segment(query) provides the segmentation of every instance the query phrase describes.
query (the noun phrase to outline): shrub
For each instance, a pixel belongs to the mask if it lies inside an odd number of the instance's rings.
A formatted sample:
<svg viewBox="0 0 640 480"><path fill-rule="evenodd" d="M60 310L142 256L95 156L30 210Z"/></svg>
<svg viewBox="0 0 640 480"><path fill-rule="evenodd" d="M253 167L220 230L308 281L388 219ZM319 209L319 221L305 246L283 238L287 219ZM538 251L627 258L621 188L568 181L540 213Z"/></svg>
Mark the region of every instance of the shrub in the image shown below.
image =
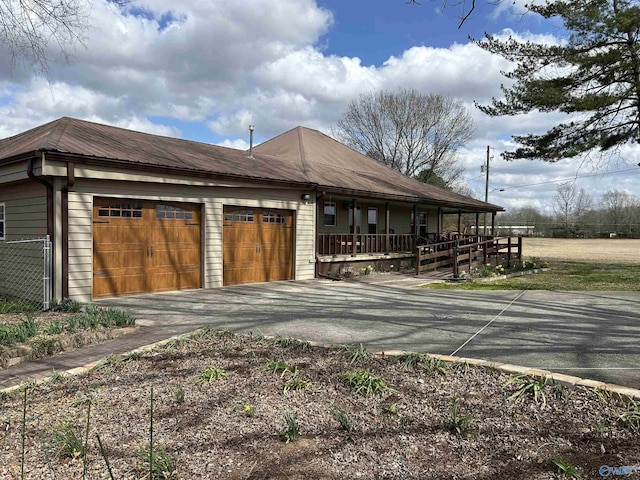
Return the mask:
<svg viewBox="0 0 640 480"><path fill-rule="evenodd" d="M85 455L86 451L85 445L82 439L82 435L77 433L76 428L70 422L64 421L57 424L53 427L49 437L49 441L54 450L55 455L59 457L65 457L74 459Z"/></svg>
<svg viewBox="0 0 640 480"><path fill-rule="evenodd" d="M349 388L351 392L367 397L373 395L380 395L388 391L394 391L388 387L383 379L366 370L359 370L357 371L348 371L341 374L339 379L342 384Z"/></svg>
<svg viewBox="0 0 640 480"><path fill-rule="evenodd" d="M469 424L473 421L471 417L461 417L460 414L460 403L459 405L460 398L458 393L456 392L451 400L449 417L443 424L444 428L448 431L457 435L463 434L466 430Z"/></svg>
<svg viewBox="0 0 640 480"><path fill-rule="evenodd" d="M117 308L103 308L100 313L100 322L102 326L107 327L114 326L121 327L126 326L130 326L135 324L135 317L129 313L121 309Z"/></svg>
<svg viewBox="0 0 640 480"><path fill-rule="evenodd" d="M298 391L302 390L304 391L308 391L312 390L313 386L312 387L312 382L295 377L284 383L283 388L283 393L286 394L290 391Z"/></svg>
<svg viewBox="0 0 640 480"><path fill-rule="evenodd" d="M28 313L26 319L18 323L9 325L0 325L0 344L9 346L13 346L17 342L23 343L31 337L35 336L38 332L39 326Z"/></svg>
<svg viewBox="0 0 640 480"><path fill-rule="evenodd" d="M281 435L281 439L287 443L294 442L298 440L300 436L300 429L297 420L296 416L288 411L286 411L284 416L285 418L285 427Z"/></svg>
<svg viewBox="0 0 640 480"><path fill-rule="evenodd" d="M210 384L227 376L229 374L222 369L215 367L208 367L203 370L198 376L195 383L198 384Z"/></svg>
<svg viewBox="0 0 640 480"><path fill-rule="evenodd" d="M350 433L353 427L350 415L345 409L337 406L331 406L330 412L335 420L339 423L341 429Z"/></svg>
<svg viewBox="0 0 640 480"><path fill-rule="evenodd" d="M264 365L263 370L273 373L280 373L282 378L288 373L294 377L298 375L299 371L297 367L282 361L270 360Z"/></svg>
<svg viewBox="0 0 640 480"><path fill-rule="evenodd" d="M143 463L143 468L151 474L152 478L169 480L177 478L174 461L164 448L160 446L154 445L153 450L147 445L140 449L139 456Z"/></svg>
<svg viewBox="0 0 640 480"><path fill-rule="evenodd" d="M78 302L74 300L70 299L63 299L58 306L60 311L64 312L75 313L79 313L82 309L82 305Z"/></svg>
<svg viewBox="0 0 640 480"><path fill-rule="evenodd" d="M343 352L350 360L350 364L352 365L355 363L362 363L367 361L371 359L374 355L361 343L357 345L343 345L341 348Z"/></svg>

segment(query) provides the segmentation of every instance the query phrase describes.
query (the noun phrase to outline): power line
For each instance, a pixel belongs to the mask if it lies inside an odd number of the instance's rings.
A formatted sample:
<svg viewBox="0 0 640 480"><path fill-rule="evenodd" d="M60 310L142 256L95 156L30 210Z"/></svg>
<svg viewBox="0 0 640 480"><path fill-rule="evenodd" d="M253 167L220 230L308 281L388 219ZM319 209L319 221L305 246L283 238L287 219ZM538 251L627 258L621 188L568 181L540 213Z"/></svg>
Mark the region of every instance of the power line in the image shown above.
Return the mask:
<svg viewBox="0 0 640 480"><path fill-rule="evenodd" d="M640 172L637 168L630 168L628 169L618 170L613 172L597 173L592 174L588 174L560 179L556 179L542 182L503 187L495 190L503 191L517 188L547 184L560 182L582 178L601 176L607 175L627 172L631 171L635 171Z"/></svg>

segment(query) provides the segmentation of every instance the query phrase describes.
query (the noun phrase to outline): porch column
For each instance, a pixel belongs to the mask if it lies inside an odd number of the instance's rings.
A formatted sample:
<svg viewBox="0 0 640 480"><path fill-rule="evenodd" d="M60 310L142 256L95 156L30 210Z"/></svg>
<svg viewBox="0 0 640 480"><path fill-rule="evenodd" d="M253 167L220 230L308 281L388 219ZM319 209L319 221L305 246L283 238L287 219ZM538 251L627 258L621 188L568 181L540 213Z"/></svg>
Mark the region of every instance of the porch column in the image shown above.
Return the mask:
<svg viewBox="0 0 640 480"><path fill-rule="evenodd" d="M414 250L417 246L417 206L415 203L413 206L413 219L412 224L413 244L413 245Z"/></svg>
<svg viewBox="0 0 640 480"><path fill-rule="evenodd" d="M437 219L436 232L438 237L437 241L441 241L439 239L441 233L442 225L442 211L441 207L437 207Z"/></svg>
<svg viewBox="0 0 640 480"><path fill-rule="evenodd" d="M390 230L389 226L390 220L390 207L388 202L386 202L385 205L385 224L386 246L386 254L390 254L390 236L389 238Z"/></svg>
<svg viewBox="0 0 640 480"><path fill-rule="evenodd" d="M352 223L353 229L352 244L352 248L351 255L352 257L356 256L357 250L357 246L356 248L357 242L357 208L356 201L354 198L352 201Z"/></svg>
<svg viewBox="0 0 640 480"><path fill-rule="evenodd" d="M492 236L495 235L495 223L496 213L498 213L494 211L493 213L492 211L491 228L491 234Z"/></svg>
<svg viewBox="0 0 640 480"><path fill-rule="evenodd" d="M479 212L476 212L475 221L475 228L478 239L477 241L479 241L480 236L479 229ZM485 233L483 230L483 235L485 235Z"/></svg>
<svg viewBox="0 0 640 480"><path fill-rule="evenodd" d="M462 213L459 209L458 214L458 220L457 224L458 236L462 235L461 234L461 215Z"/></svg>

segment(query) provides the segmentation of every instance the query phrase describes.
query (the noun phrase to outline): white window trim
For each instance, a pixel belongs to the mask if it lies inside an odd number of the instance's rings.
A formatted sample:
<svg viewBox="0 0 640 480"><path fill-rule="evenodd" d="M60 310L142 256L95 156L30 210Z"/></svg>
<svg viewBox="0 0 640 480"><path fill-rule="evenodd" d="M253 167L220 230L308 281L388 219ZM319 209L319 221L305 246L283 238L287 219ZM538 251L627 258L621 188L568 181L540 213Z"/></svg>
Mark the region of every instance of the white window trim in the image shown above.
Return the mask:
<svg viewBox="0 0 640 480"><path fill-rule="evenodd" d="M0 222L3 226L2 230L2 234L0 236L0 240L5 240L6 238L7 232L6 211L6 205L4 202L0 202L0 209L2 212L2 217L0 218Z"/></svg>
<svg viewBox="0 0 640 480"><path fill-rule="evenodd" d="M323 203L323 225L326 227L336 227L337 225L337 207L336 202L328 202L328 201ZM333 206L334 211L333 215L334 219L334 223L332 224L327 224L326 221L326 215L325 210L327 206Z"/></svg>

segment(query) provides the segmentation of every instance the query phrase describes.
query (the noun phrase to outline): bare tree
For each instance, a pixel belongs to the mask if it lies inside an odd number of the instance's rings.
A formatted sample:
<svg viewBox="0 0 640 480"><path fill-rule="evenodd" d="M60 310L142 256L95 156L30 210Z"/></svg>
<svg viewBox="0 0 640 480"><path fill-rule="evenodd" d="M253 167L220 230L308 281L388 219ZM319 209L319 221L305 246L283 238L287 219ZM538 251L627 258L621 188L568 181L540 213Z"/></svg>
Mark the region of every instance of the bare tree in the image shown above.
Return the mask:
<svg viewBox="0 0 640 480"><path fill-rule="evenodd" d="M0 43L7 49L13 66L18 62L22 62L40 71L47 72L51 48L56 49L65 61L69 61L77 45L82 43L82 38L88 26L88 9L90 5L89 0L0 0ZM115 0L111 2L122 6L130 0Z"/></svg>
<svg viewBox="0 0 640 480"><path fill-rule="evenodd" d="M565 228L574 223L576 219L586 212L593 205L593 198L583 189L577 190L575 183L566 183L558 185L554 196L554 210L557 215L562 218Z"/></svg>
<svg viewBox="0 0 640 480"><path fill-rule="evenodd" d="M602 197L602 203L606 210L610 220L608 223L612 224L617 232L623 219L625 211L631 206L633 205L633 197L624 191L616 190L608 190Z"/></svg>
<svg viewBox="0 0 640 480"><path fill-rule="evenodd" d="M463 171L456 157L456 152L471 139L475 129L474 122L461 101L452 98L434 94L425 94L412 89L402 89L396 92L379 91L364 94L350 103L333 130L333 134L341 141L364 154L404 174L438 186L450 186L459 178Z"/></svg>

